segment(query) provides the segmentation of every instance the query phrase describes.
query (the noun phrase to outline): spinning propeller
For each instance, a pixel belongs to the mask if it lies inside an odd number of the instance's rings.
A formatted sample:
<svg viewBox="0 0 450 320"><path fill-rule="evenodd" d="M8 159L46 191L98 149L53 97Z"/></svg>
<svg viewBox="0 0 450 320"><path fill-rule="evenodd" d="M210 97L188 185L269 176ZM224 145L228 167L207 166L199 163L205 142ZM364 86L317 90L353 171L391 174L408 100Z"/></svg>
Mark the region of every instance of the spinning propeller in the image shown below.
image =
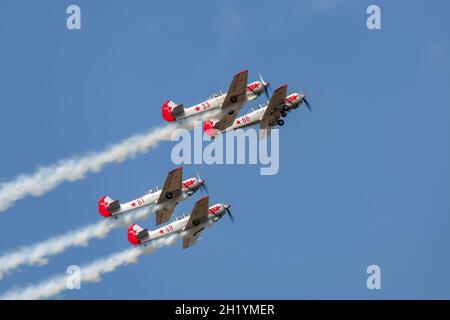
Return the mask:
<svg viewBox="0 0 450 320"><path fill-rule="evenodd" d="M203 192L209 195L209 191L208 190L204 179L200 177L200 176L197 170L195 170L197 177L197 179L200 185L200 189L203 194Z"/></svg>
<svg viewBox="0 0 450 320"><path fill-rule="evenodd" d="M259 78L262 84L264 89L264 93L268 101L269 100L270 100L269 88L271 90L272 90L268 81L267 83L263 78L260 72L259 74Z"/></svg>
<svg viewBox="0 0 450 320"><path fill-rule="evenodd" d="M234 218L229 209L230 207L231 206L227 204L225 205L224 206L224 207L232 222L234 222Z"/></svg>
<svg viewBox="0 0 450 320"><path fill-rule="evenodd" d="M307 99L306 98L306 94L303 94L303 100L305 103L305 104L310 112L312 111L311 106Z"/></svg>

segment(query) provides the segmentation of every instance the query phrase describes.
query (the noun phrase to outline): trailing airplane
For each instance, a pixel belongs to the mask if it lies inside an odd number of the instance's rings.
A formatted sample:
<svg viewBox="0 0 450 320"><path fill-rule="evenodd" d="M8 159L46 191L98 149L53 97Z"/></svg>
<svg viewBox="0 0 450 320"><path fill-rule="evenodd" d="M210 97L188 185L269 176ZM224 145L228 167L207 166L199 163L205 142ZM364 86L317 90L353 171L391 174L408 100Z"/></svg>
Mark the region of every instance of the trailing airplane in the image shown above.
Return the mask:
<svg viewBox="0 0 450 320"><path fill-rule="evenodd" d="M207 191L204 179L199 176L182 181L182 166L169 172L163 187L162 190L156 188L148 191L148 193L139 198L133 200L123 204L116 200L111 199L109 196L104 196L100 198L98 205L99 212L103 217L108 218L113 217L117 219L118 216L122 214L145 206L154 205L158 205L156 212L156 225L167 222L170 218L173 211L178 203L197 192L200 189Z"/></svg>
<svg viewBox="0 0 450 320"><path fill-rule="evenodd" d="M271 128L277 125L279 126L283 126L285 122L282 118L285 118L289 112L296 109L304 102L308 109L311 111L311 107L309 103L306 99L306 95L299 93L293 93L286 97L287 91L287 83L275 90L269 102L262 106L258 109L239 117L235 120L233 124L226 128L226 130L217 130L211 122L206 133L213 137L217 136L221 132L226 131L230 131L251 126L260 123L260 129L267 129L267 133L269 134Z"/></svg>
<svg viewBox="0 0 450 320"><path fill-rule="evenodd" d="M229 209L231 205L219 203L213 206L209 207L209 195L197 201L190 215L184 215L180 218L166 225L154 230L144 229L135 223L128 228L128 241L133 245L145 245L154 240L171 235L184 233L183 238L183 249L195 245L202 231L207 227L211 226L222 218L227 212L233 222L233 217Z"/></svg>
<svg viewBox="0 0 450 320"><path fill-rule="evenodd" d="M213 94L211 98L189 108L184 108L182 104L177 104L169 99L162 105L162 117L169 122L177 121L215 110L218 113L213 115L214 119L210 119L218 129L223 130L233 123L236 116L245 103L257 99L260 95L264 93L268 96L268 90L269 84L260 75L260 81L253 82L247 85L248 70L245 70L235 75L230 85L229 90L225 93L221 92Z"/></svg>

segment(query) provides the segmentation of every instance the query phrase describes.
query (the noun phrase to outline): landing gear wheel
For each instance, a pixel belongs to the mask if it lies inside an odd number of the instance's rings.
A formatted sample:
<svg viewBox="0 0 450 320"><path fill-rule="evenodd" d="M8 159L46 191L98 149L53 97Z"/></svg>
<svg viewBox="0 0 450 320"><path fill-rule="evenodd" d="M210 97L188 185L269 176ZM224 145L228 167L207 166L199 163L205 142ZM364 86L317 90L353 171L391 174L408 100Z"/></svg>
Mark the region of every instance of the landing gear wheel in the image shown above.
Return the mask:
<svg viewBox="0 0 450 320"><path fill-rule="evenodd" d="M287 115L287 113L283 112L281 112L281 115L284 119Z"/></svg>
<svg viewBox="0 0 450 320"><path fill-rule="evenodd" d="M288 112L290 110L289 106L285 105L283 105L282 110L286 112Z"/></svg>
<svg viewBox="0 0 450 320"><path fill-rule="evenodd" d="M233 110L229 112L228 111L228 115L230 115L230 116L234 114L234 110Z"/></svg>
<svg viewBox="0 0 450 320"><path fill-rule="evenodd" d="M198 219L193 220L192 222L194 226L198 226L200 223Z"/></svg>
<svg viewBox="0 0 450 320"><path fill-rule="evenodd" d="M284 120L280 119L277 121L277 123L279 126L283 126L284 124Z"/></svg>
<svg viewBox="0 0 450 320"><path fill-rule="evenodd" d="M172 192L167 192L165 195L166 198L168 199L172 199L173 197L173 196Z"/></svg>
<svg viewBox="0 0 450 320"><path fill-rule="evenodd" d="M232 96L231 98L230 96L230 100L232 103L236 103L238 99L237 98L236 96Z"/></svg>

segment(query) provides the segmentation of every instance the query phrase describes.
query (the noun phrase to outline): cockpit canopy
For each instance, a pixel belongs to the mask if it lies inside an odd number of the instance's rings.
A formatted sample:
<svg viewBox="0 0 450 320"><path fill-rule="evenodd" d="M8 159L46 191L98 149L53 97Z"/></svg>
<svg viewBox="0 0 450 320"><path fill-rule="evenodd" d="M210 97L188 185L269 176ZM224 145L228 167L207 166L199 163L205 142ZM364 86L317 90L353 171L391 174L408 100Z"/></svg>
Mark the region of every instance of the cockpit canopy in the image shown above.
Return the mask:
<svg viewBox="0 0 450 320"><path fill-rule="evenodd" d="M222 91L218 91L220 92L213 93L211 96L211 98L215 98L224 94Z"/></svg>
<svg viewBox="0 0 450 320"><path fill-rule="evenodd" d="M158 187L156 187L147 191L149 195L150 194L154 193L160 190Z"/></svg>
<svg viewBox="0 0 450 320"><path fill-rule="evenodd" d="M177 215L174 219L177 221L187 217L188 216L190 215L187 213L183 213L182 215L178 216Z"/></svg>

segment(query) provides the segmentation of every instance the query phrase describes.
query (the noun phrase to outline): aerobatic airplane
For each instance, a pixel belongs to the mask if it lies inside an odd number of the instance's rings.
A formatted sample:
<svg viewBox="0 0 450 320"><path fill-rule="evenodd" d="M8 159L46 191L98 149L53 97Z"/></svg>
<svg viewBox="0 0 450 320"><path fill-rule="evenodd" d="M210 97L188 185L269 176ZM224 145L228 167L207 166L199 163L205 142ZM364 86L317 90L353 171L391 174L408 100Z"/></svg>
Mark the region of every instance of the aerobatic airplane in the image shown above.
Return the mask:
<svg viewBox="0 0 450 320"><path fill-rule="evenodd" d="M215 128L220 130L224 130L231 125L242 107L246 102L254 100L264 93L268 96L268 90L269 84L260 75L260 81L253 82L247 85L248 70L245 70L235 75L227 92L214 94L207 100L189 108L184 108L182 104L178 105L174 102L168 99L162 106L162 116L166 121L171 122L191 117L199 114L215 110L219 112L213 118L208 121L208 125L212 122Z"/></svg>
<svg viewBox="0 0 450 320"><path fill-rule="evenodd" d="M135 209L150 205L158 205L158 209L156 211L156 225L167 222L170 218L175 206L181 201L192 195L200 189L207 191L204 179L199 176L182 181L182 166L169 172L162 190L156 188L148 191L148 193L137 199L122 204L118 200L114 200L107 196L101 197L98 204L99 213L106 218L113 217L117 218L120 214L131 211Z"/></svg>
<svg viewBox="0 0 450 320"><path fill-rule="evenodd" d="M220 203L213 206L209 207L209 195L197 201L190 215L184 215L180 218L158 229L152 230L144 229L135 223L128 228L128 241L134 245L145 245L154 240L174 234L186 233L183 237L183 249L193 246L197 241L201 233L205 228L210 226L222 218L227 213L228 213L233 222L233 217L229 210L230 205Z"/></svg>
<svg viewBox="0 0 450 320"><path fill-rule="evenodd" d="M288 113L297 108L304 102L308 109L311 111L310 103L306 100L306 95L299 93L293 93L286 97L287 91L287 83L275 90L269 102L262 106L257 110L253 110L249 113L242 116L237 117L233 124L229 126L226 130L218 130L211 124L206 133L213 137L218 135L222 131L230 131L254 125L260 123L260 129L267 129L267 133L269 134L272 127L276 125L280 126L284 126L284 121L282 118L286 117Z"/></svg>

